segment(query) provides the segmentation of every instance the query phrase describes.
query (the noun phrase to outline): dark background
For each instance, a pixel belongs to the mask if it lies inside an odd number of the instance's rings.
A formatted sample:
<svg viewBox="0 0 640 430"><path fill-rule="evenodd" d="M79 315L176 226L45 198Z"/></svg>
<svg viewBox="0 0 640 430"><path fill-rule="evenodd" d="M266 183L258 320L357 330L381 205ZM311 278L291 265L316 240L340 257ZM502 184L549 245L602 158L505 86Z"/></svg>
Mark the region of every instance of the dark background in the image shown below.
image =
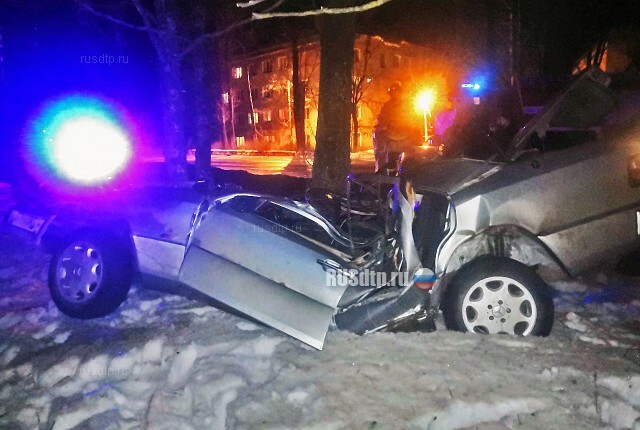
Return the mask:
<svg viewBox="0 0 640 430"><path fill-rule="evenodd" d="M45 101L69 92L92 92L115 100L127 109L154 142L161 140L158 70L156 55L145 32L127 28L94 15L71 0L0 0L0 33L2 40L0 71L0 179L7 179L16 168L22 133L27 121ZM600 0L520 0L520 34L522 48L518 60L523 78L535 83L568 77L574 63L593 43L606 36L612 28L625 27L640 28L640 2L633 0L606 1ZM503 0L396 0L359 17L359 31L434 46L446 52L460 46L470 47L491 62L491 43L499 43L500 25L504 26L505 12ZM276 42L283 38L283 21L272 20L247 25L227 35L228 40L238 41L249 50ZM234 1L203 0L219 29L246 16L250 12L236 9ZM103 56L126 57L126 64L82 64L81 56ZM289 28L297 28L303 34L314 33L314 19L288 21ZM131 22L139 23L139 18L132 9L119 7L116 1L107 6ZM296 7L290 1L284 7Z"/></svg>

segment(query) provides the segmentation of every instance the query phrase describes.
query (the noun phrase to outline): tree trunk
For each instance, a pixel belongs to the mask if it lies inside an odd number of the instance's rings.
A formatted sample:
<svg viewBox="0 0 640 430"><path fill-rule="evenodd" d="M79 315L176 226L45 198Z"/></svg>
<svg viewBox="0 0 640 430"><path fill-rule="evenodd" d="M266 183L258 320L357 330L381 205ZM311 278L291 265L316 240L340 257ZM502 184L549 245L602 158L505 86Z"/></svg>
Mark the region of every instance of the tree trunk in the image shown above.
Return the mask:
<svg viewBox="0 0 640 430"><path fill-rule="evenodd" d="M160 67L163 128L164 134L160 143L164 154L169 180L173 182L184 180L186 176L186 156L187 148L183 133L184 123L184 86L181 71L180 39L177 26L179 11L176 0L159 2L153 5L156 11L155 19L163 31L158 33L150 31L149 38L158 56ZM148 29L152 27L150 19L140 0L131 0Z"/></svg>
<svg viewBox="0 0 640 430"><path fill-rule="evenodd" d="M186 148L183 130L184 120L184 109L183 88L180 71L180 60L162 62L161 58L162 76L162 87L163 107L162 105L164 135L161 142L169 176L169 180L174 182L182 180L186 178Z"/></svg>
<svg viewBox="0 0 640 430"><path fill-rule="evenodd" d="M351 14L344 15L324 16L319 18L321 55L320 70L318 118L315 155L312 178L312 187L338 192L345 192L346 177L350 169L351 98L352 88L353 51L355 37L355 16ZM340 7L351 3L338 0L324 2L326 7Z"/></svg>
<svg viewBox="0 0 640 430"><path fill-rule="evenodd" d="M200 180L211 180L211 144L214 139L214 98L210 87L217 81L212 75L210 62L217 64L215 56L216 52L211 47L211 43L203 42L189 55L187 71L185 75L190 84L188 88L189 92L190 115L187 119L190 123L189 129L192 135L195 148L195 156L196 178ZM197 6L191 10L191 27L198 34L203 33L205 29L205 9Z"/></svg>
<svg viewBox="0 0 640 430"><path fill-rule="evenodd" d="M305 89L300 80L300 62L298 46L298 38L294 35L290 36L292 52L292 79L293 101L293 119L295 132L296 151L300 153L305 152L306 148L305 129L305 120L304 116L305 108Z"/></svg>
<svg viewBox="0 0 640 430"><path fill-rule="evenodd" d="M359 130L358 109L358 105L352 105L352 111L351 115L352 121L352 149L351 147L352 152L357 152L359 149Z"/></svg>

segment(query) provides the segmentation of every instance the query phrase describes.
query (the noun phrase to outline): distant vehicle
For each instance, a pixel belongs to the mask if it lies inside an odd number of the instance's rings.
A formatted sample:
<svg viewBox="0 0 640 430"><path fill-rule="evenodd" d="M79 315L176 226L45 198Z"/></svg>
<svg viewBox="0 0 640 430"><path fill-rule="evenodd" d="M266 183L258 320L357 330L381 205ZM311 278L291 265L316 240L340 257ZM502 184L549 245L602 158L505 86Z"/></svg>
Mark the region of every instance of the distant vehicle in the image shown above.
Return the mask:
<svg viewBox="0 0 640 430"><path fill-rule="evenodd" d="M374 222L357 222L352 213L364 219L372 212L351 206L351 199L329 194L323 201L334 211L311 199L289 199L240 192L214 198L186 189L144 189L86 198L72 204L40 210L55 216L40 216L42 223L29 222L18 209L9 217L14 225L33 226L53 252L48 283L55 304L67 315L78 318L96 318L114 311L125 299L135 275L173 281L192 288L248 316L320 349L331 326L360 333L386 330L429 329L441 308L448 328L462 331L524 335L548 335L555 317L548 282L557 276L576 275L606 259L614 259L640 246L640 127L608 88L609 77L591 69L519 131L506 154L502 151L491 161L464 159L433 160L404 170L396 184L394 211L389 215L382 201Z"/></svg>

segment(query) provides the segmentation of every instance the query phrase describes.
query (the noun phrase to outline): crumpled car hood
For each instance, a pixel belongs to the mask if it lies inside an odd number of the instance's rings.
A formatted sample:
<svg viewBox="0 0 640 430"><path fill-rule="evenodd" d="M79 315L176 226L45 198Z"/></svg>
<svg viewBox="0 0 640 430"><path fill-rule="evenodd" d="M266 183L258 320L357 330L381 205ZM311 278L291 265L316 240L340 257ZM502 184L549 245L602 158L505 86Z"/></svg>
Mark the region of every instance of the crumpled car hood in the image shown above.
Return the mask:
<svg viewBox="0 0 640 430"><path fill-rule="evenodd" d="M493 175L501 170L505 164L478 160L466 159L441 159L428 162L423 164L416 169L405 173L407 178L411 179L416 190L430 190L435 191L449 195L453 195L460 191Z"/></svg>

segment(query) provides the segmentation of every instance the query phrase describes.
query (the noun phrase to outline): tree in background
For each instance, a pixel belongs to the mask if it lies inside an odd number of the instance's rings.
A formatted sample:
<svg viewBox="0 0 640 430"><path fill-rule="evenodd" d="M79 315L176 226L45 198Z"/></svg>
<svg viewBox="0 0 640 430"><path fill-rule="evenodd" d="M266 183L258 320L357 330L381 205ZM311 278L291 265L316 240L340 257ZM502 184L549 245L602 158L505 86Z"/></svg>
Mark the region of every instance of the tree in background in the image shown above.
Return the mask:
<svg viewBox="0 0 640 430"><path fill-rule="evenodd" d="M279 12L253 15L254 19L289 18L315 16L320 35L321 62L320 71L318 119L315 155L312 176L312 187L340 192L345 190L346 177L350 169L350 138L351 134L353 50L356 30L356 14L381 6L391 0L360 1L356 0L325 0L321 9L314 8L300 12ZM267 0L258 0L258 4Z"/></svg>
<svg viewBox="0 0 640 430"><path fill-rule="evenodd" d="M371 74L369 64L372 59L372 55L374 50L372 46L372 37L366 35L364 49L361 53L360 58L354 58L355 62L354 71L352 79L351 104L352 138L352 150L357 152L359 144L359 106L371 84L373 77Z"/></svg>
<svg viewBox="0 0 640 430"><path fill-rule="evenodd" d="M177 180L185 177L186 155L189 140L196 149L196 164L198 177L205 178L210 175L210 148L216 129L214 110L215 94L220 94L219 88L211 87L220 84L213 74L221 70L212 69L212 64L217 64L218 53L217 46L210 44L217 38L249 23L250 19L238 19L219 31L220 19L231 6L211 1L183 2L176 0L131 0L105 5L87 0L77 0L80 7L99 17L130 29L146 33L158 58L161 87L163 126L162 147L171 179ZM185 129L190 131L190 140L185 137Z"/></svg>

